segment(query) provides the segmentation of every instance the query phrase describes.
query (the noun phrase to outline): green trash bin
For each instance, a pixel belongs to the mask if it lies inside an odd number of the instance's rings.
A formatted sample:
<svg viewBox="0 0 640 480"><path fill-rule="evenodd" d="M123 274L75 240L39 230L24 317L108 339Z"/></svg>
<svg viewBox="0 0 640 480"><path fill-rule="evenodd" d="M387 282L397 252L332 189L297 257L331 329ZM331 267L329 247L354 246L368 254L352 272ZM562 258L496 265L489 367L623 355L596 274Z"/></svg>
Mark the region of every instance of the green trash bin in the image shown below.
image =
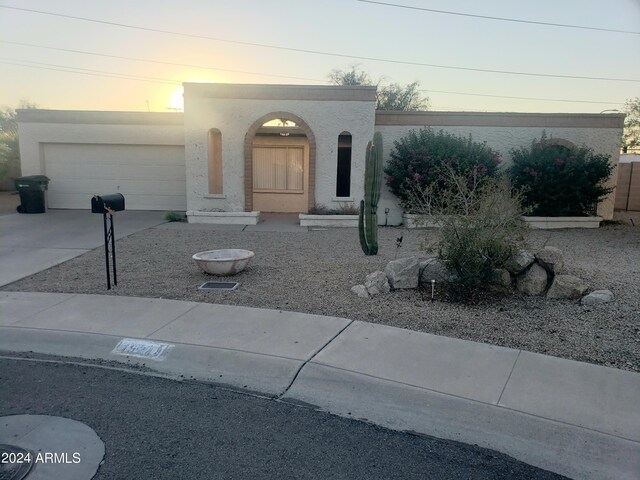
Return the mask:
<svg viewBox="0 0 640 480"><path fill-rule="evenodd" d="M14 180L15 188L19 192L21 204L17 208L18 213L45 213L46 209L45 198L45 192L48 188L49 178L43 175L27 176L19 177Z"/></svg>

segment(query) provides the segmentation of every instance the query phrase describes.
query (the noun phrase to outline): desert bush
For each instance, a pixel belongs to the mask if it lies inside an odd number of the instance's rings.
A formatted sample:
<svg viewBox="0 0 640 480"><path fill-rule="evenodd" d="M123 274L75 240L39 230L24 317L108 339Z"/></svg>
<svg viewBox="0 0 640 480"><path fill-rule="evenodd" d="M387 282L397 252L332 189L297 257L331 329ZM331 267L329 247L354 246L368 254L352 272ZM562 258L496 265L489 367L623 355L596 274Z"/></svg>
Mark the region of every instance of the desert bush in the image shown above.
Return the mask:
<svg viewBox="0 0 640 480"><path fill-rule="evenodd" d="M164 219L168 222L186 222L187 220L186 216L184 212L168 211L166 213L165 211Z"/></svg>
<svg viewBox="0 0 640 480"><path fill-rule="evenodd" d="M404 208L412 213L421 213L417 211L412 211L410 203L406 202L411 194L405 190L409 186L417 186L424 190L435 188L440 191L444 190L447 184L444 180L447 176L446 169L453 169L457 176L495 177L498 173L498 166L500 162L500 155L483 143L474 142L471 136L463 137L441 131L436 132L429 128L425 128L417 131L413 130L406 136L394 142L394 148L391 152L389 161L384 170L387 177L386 182L391 191L400 198Z"/></svg>
<svg viewBox="0 0 640 480"><path fill-rule="evenodd" d="M551 143L543 132L540 141L534 140L530 148L519 148L511 151L513 163L510 174L514 186L524 190L524 205L530 207L533 215L546 216L584 216L594 214L597 203L613 190L603 185L613 172L608 155L594 154L592 150L585 147L573 148Z"/></svg>
<svg viewBox="0 0 640 480"><path fill-rule="evenodd" d="M445 187L420 188L415 182L409 192L409 201L419 210L430 213L433 221L440 226L438 241L425 247L428 251L434 252L452 274L449 286L451 292L464 298L469 298L484 290L491 283L495 270L504 267L507 262L523 245L528 225L520 218L526 211L521 206L522 194L514 190L506 178L473 175L470 182L468 177L457 173L451 168L445 170L438 184Z"/></svg>

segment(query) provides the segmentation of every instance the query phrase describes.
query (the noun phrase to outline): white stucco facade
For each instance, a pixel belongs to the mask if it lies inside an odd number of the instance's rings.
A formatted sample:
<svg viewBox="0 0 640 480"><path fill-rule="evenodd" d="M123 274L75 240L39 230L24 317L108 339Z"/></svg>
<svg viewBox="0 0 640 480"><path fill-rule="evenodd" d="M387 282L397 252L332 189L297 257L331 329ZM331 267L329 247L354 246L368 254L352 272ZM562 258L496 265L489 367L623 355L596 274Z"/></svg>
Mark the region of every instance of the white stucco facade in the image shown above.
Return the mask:
<svg viewBox="0 0 640 480"><path fill-rule="evenodd" d="M309 168L313 178L315 204L335 206L338 138L342 132L350 132L352 139L351 198L359 200L363 196L364 168L364 158L367 142L373 137L375 117L375 87L325 87L217 85L185 84L185 145L187 180L187 204L189 210L205 211L209 210L242 211L246 210L245 179L245 150L248 132L258 121L265 122L290 114L302 120L312 133L315 144L315 167ZM212 127L220 130L222 137L223 195L208 195L208 166L207 133Z"/></svg>
<svg viewBox="0 0 640 480"><path fill-rule="evenodd" d="M305 148L304 205L336 208L346 203L358 205L363 196L364 170L366 145L376 131L382 133L385 163L396 141L412 130L428 127L464 136L472 135L474 141L486 143L501 154L503 167L509 166L511 149L528 146L545 131L548 137L559 138L610 156L613 165L617 166L624 115L618 114L550 114L438 112L375 112L375 87L202 84L186 83L185 88L185 113L97 112L20 110L18 116L22 169L23 175L44 174L51 178L48 200L50 208L88 208L90 195L118 192L125 194L128 209L188 210L192 221L206 221L209 212L249 212L254 210L252 147L262 126L268 120L281 119L294 121ZM350 197L336 198L339 135L351 134ZM208 136L211 129L219 130L221 149L222 192L210 192L210 147ZM393 225L402 223L402 212L395 197L383 186L378 212L379 223ZM599 205L598 214L605 218L612 218L614 193ZM284 195L271 205L281 205L289 201ZM288 139L275 136L270 141L286 144ZM614 171L609 184L614 186L617 175ZM246 215L239 215L234 221L243 222Z"/></svg>

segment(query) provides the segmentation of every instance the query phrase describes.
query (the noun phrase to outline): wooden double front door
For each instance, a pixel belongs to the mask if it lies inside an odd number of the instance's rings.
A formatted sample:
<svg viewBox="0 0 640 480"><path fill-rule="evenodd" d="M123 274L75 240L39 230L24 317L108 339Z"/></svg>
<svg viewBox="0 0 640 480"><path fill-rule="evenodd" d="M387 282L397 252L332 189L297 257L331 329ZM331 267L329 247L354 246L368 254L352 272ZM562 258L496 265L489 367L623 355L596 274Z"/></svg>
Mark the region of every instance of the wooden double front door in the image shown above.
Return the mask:
<svg viewBox="0 0 640 480"><path fill-rule="evenodd" d="M308 142L306 138L302 139L256 138L253 145L253 209L262 212L297 213L306 213L308 209Z"/></svg>

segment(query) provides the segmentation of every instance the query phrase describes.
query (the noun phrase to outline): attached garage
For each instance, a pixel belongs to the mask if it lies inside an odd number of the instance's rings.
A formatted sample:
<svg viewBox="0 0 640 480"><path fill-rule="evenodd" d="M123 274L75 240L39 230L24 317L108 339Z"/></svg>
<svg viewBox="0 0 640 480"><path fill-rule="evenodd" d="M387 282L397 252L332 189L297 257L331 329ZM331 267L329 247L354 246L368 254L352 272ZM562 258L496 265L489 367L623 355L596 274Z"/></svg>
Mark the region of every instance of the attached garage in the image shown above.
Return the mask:
<svg viewBox="0 0 640 480"><path fill-rule="evenodd" d="M47 208L78 209L89 210L92 196L98 194L120 193L124 195L127 210L186 211L186 178L183 117L181 113L108 112L38 110L19 110L18 115L22 175L44 174L51 179L47 196Z"/></svg>
<svg viewBox="0 0 640 480"><path fill-rule="evenodd" d="M45 143L42 148L46 175L51 179L47 196L48 208L84 209L89 208L91 197L96 194L121 193L125 196L127 210L186 210L186 187L184 146L148 145L76 144Z"/></svg>

